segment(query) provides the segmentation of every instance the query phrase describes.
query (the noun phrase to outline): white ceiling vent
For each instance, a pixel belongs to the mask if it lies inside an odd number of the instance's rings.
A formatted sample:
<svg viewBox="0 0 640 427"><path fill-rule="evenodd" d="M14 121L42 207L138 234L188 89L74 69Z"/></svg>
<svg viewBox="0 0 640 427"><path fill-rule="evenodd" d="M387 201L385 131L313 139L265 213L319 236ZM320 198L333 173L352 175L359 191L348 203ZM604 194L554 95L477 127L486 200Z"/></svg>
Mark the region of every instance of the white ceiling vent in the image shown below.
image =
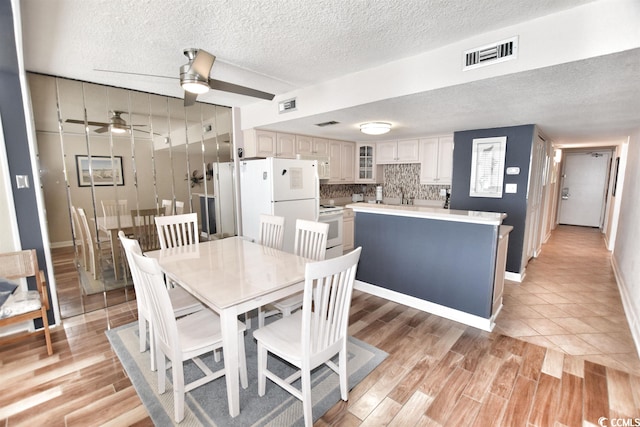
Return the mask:
<svg viewBox="0 0 640 427"><path fill-rule="evenodd" d="M464 66L463 67L463 71L469 70L510 60L517 58L518 46L518 36L508 39L465 51L463 55Z"/></svg>
<svg viewBox="0 0 640 427"><path fill-rule="evenodd" d="M283 113L296 110L296 97L291 99L279 102L278 106L278 110L280 114Z"/></svg>

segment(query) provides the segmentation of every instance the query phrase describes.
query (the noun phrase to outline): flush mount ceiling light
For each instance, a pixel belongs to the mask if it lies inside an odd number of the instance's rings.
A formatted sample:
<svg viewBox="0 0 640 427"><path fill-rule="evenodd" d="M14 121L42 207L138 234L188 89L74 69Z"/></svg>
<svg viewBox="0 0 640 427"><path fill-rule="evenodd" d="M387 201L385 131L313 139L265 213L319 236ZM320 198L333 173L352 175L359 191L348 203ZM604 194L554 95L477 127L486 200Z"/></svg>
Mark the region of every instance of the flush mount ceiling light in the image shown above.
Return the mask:
<svg viewBox="0 0 640 427"><path fill-rule="evenodd" d="M370 135L379 135L384 134L389 132L391 128L391 124L383 122L371 122L367 123L360 124L360 132Z"/></svg>

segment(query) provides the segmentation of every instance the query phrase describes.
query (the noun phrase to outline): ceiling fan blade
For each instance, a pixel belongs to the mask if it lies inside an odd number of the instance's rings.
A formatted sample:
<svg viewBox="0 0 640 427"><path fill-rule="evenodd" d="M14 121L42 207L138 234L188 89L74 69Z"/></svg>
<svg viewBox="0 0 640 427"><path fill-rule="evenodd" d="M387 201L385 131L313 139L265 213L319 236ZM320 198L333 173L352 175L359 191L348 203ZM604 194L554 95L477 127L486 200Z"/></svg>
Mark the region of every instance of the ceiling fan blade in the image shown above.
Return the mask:
<svg viewBox="0 0 640 427"><path fill-rule="evenodd" d="M209 77L213 64L215 60L215 56L202 49L199 49L191 65L190 71L194 72L205 78L205 79Z"/></svg>
<svg viewBox="0 0 640 427"><path fill-rule="evenodd" d="M272 100L275 95L254 89L210 78L209 81L209 85L211 89L234 93L258 98L268 100Z"/></svg>
<svg viewBox="0 0 640 427"><path fill-rule="evenodd" d="M197 94L186 91L184 93L184 106L190 106L194 104L196 100L197 96Z"/></svg>
<svg viewBox="0 0 640 427"><path fill-rule="evenodd" d="M105 125L107 126L104 126L94 130L94 132L99 133L104 133L108 131L109 129L109 125Z"/></svg>
<svg viewBox="0 0 640 427"><path fill-rule="evenodd" d="M156 77L161 78L172 79L174 80L178 78L169 76L141 73L122 71L112 70L100 69L92 69L95 71L113 73L132 75L150 77Z"/></svg>
<svg viewBox="0 0 640 427"><path fill-rule="evenodd" d="M108 123L100 122L89 121L86 123L90 126L100 126L100 127L109 125ZM79 124L83 125L85 124L84 120L66 119L65 122L75 124Z"/></svg>

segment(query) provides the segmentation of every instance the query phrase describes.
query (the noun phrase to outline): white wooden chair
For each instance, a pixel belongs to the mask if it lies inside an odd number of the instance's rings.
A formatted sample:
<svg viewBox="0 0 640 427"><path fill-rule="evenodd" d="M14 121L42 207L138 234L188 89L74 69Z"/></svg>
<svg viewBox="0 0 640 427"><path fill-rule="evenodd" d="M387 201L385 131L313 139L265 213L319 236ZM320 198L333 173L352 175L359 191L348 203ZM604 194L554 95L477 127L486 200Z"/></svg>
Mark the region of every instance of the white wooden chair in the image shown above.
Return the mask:
<svg viewBox="0 0 640 427"><path fill-rule="evenodd" d="M175 214L183 214L184 212L184 202L180 201L176 201L175 204L176 211Z"/></svg>
<svg viewBox="0 0 640 427"><path fill-rule="evenodd" d="M284 228L285 218L280 216L261 214L260 219L258 243L275 249L282 250L284 239Z"/></svg>
<svg viewBox="0 0 640 427"><path fill-rule="evenodd" d="M160 249L160 246L155 219L158 215L158 210L154 208L149 209L137 209L131 210L131 217L134 231L133 236L138 242L142 249L145 251Z"/></svg>
<svg viewBox="0 0 640 427"><path fill-rule="evenodd" d="M294 254L316 261L325 260L326 246L329 227L329 224L305 220L297 219L294 246ZM263 327L265 322L266 318L281 313L285 317L291 315L292 312L302 307L303 297L301 292L291 296L267 305L258 309L258 317L259 327Z"/></svg>
<svg viewBox="0 0 640 427"><path fill-rule="evenodd" d="M52 344L47 315L47 311L50 307L44 272L39 268L36 251L32 249L0 254L0 277L11 280L31 278L33 277L37 286L36 290L28 291L18 294L17 292L9 296L8 300L3 304L0 310L0 328L21 323L39 318L42 319L48 356L53 354ZM0 338L0 343L8 343L39 332L39 331L29 333L21 333Z"/></svg>
<svg viewBox="0 0 640 427"><path fill-rule="evenodd" d="M162 202L162 207L164 210L164 215L166 216L173 215L172 208L172 201L167 199L163 199Z"/></svg>
<svg viewBox="0 0 640 427"><path fill-rule="evenodd" d="M155 221L158 233L161 248L163 249L176 247L199 243L197 216L196 212L187 214L163 216L156 217Z"/></svg>
<svg viewBox="0 0 640 427"><path fill-rule="evenodd" d="M266 388L266 377L302 401L305 425L310 427L313 422L310 376L312 370L324 363L339 374L341 397L345 402L348 398L347 345L348 318L355 275L361 251L360 247L349 253L337 258L306 264L303 308L290 316L284 317L254 331L253 335L257 342L258 372L258 395L264 396ZM299 371L285 379L279 377L268 369L267 362L268 352L273 354L295 366ZM339 354L339 361L337 366L330 360L335 354ZM301 390L291 384L299 378L301 379Z"/></svg>
<svg viewBox="0 0 640 427"><path fill-rule="evenodd" d="M86 247L86 239L84 235L84 228L77 213L77 209L72 204L71 209L72 227L74 242L79 254L79 260L82 267L86 269L88 264L88 251Z"/></svg>
<svg viewBox="0 0 640 427"><path fill-rule="evenodd" d="M136 299L138 314L139 340L139 351L142 352L146 351L147 324L149 325L149 335L151 363L152 370L156 370L155 348L154 343L152 320L148 301L141 283L140 274L133 260L133 253L142 255L142 250L137 240L127 238L123 232L119 230L118 235L125 253L130 269L136 295ZM203 309L204 307L199 301L181 287L168 288L168 294L173 310L174 316L179 317L194 313Z"/></svg>
<svg viewBox="0 0 640 427"><path fill-rule="evenodd" d="M139 274L150 309L155 339L156 355L158 370L158 391L161 395L165 391L166 373L166 357L171 361L173 389L174 393L174 420L179 423L184 417L184 397L185 393L224 375L224 368L214 372L198 357L222 347L220 324L220 318L210 310L205 309L178 319L175 318L168 293L163 281L163 274L156 259L145 257L139 254L133 253L133 260L137 267ZM239 346L239 355L240 379L243 389L248 387L244 339L245 325L241 322L237 322ZM191 360L204 372L205 376L185 385L183 361Z"/></svg>
<svg viewBox="0 0 640 427"><path fill-rule="evenodd" d="M86 243L85 247L88 251L88 264L85 264L85 270L93 274L94 279L98 279L100 271L100 267L102 259L111 260L110 256L111 246L109 242L105 240L99 240L95 233L95 229L92 231L87 219L86 214L83 208L77 208L77 212L83 227Z"/></svg>
<svg viewBox="0 0 640 427"><path fill-rule="evenodd" d="M102 210L103 208L103 214L105 217L128 216L129 214L128 204L127 200L101 200Z"/></svg>

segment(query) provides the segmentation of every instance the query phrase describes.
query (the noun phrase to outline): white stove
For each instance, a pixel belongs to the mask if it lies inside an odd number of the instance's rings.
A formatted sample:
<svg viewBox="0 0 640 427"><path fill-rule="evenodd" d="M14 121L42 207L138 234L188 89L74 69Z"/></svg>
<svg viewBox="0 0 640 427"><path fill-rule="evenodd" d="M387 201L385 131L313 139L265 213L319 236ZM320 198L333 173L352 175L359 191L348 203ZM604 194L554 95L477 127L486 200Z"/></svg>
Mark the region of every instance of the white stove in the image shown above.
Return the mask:
<svg viewBox="0 0 640 427"><path fill-rule="evenodd" d="M319 205L318 222L329 223L329 230L327 238L327 248L325 258L327 259L341 256L343 251L343 212L344 208L339 206L329 205Z"/></svg>
<svg viewBox="0 0 640 427"><path fill-rule="evenodd" d="M335 213L342 213L344 209L344 208L340 206L328 205L320 205L319 210L319 214L321 215Z"/></svg>

